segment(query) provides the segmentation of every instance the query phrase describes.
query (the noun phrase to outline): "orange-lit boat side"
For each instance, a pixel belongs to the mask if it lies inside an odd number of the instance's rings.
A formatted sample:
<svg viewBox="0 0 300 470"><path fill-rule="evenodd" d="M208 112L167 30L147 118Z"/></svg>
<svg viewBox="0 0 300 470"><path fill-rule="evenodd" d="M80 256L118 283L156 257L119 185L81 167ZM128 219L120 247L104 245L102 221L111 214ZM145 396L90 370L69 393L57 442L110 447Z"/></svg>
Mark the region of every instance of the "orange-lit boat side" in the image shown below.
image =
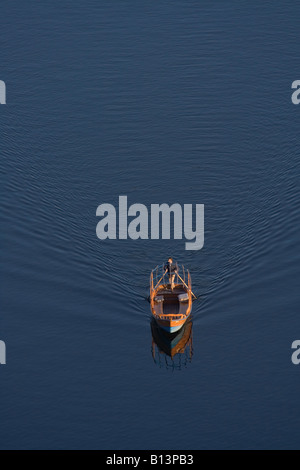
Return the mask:
<svg viewBox="0 0 300 470"><path fill-rule="evenodd" d="M176 274L173 290L171 287L168 274L164 274L164 266L153 269L150 279L150 301L152 314L158 325L163 329L169 333L175 333L181 329L191 314L192 308L192 301L191 278L189 272L185 270L183 266L178 266L178 271Z"/></svg>

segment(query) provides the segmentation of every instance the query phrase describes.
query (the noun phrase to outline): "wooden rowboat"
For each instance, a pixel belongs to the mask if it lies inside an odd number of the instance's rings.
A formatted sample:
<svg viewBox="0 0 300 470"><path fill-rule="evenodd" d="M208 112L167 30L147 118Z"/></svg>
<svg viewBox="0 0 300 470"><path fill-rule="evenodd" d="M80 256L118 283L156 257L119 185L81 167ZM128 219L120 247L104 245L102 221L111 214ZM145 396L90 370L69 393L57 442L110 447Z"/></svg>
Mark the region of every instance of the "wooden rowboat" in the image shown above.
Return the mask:
<svg viewBox="0 0 300 470"><path fill-rule="evenodd" d="M189 271L184 269L184 266L177 265L177 272L175 276L173 290L171 287L169 275L164 273L164 266L157 267L151 272L150 281L150 304L153 317L157 323L161 328L169 333L176 333L181 329L188 319L192 310L192 294L191 279Z"/></svg>

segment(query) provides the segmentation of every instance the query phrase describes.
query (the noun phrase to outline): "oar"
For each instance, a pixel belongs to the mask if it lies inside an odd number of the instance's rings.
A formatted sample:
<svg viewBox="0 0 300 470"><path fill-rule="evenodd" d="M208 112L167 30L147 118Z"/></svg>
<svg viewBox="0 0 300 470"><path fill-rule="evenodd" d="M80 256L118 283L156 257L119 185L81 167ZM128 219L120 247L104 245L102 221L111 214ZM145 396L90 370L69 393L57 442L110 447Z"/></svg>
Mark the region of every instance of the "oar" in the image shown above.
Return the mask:
<svg viewBox="0 0 300 470"><path fill-rule="evenodd" d="M164 273L163 275L156 285L154 289L156 289L164 277L165 275Z"/></svg>
<svg viewBox="0 0 300 470"><path fill-rule="evenodd" d="M177 274L179 278L186 287L189 291L189 288L185 282L181 277L179 274ZM195 297L193 298L197 299L196 295L191 291L191 294Z"/></svg>

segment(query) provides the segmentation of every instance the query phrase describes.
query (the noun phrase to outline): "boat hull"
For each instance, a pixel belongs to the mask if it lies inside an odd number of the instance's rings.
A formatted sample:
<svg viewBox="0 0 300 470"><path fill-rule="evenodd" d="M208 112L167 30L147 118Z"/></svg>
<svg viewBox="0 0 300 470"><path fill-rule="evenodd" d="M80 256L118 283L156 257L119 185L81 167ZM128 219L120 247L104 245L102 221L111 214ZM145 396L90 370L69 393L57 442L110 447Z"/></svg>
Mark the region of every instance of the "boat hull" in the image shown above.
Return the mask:
<svg viewBox="0 0 300 470"><path fill-rule="evenodd" d="M175 333L179 331L184 325L189 317L188 315L186 318L178 320L162 320L158 318L155 318L156 322L157 322L158 326L168 333Z"/></svg>
<svg viewBox="0 0 300 470"><path fill-rule="evenodd" d="M157 322L153 319L151 323L151 327L152 335L153 346L157 346L160 352L165 354L173 359L177 354L183 354L188 346L192 344L192 322L190 317L185 323L178 333L172 334L167 333L163 329L158 326Z"/></svg>

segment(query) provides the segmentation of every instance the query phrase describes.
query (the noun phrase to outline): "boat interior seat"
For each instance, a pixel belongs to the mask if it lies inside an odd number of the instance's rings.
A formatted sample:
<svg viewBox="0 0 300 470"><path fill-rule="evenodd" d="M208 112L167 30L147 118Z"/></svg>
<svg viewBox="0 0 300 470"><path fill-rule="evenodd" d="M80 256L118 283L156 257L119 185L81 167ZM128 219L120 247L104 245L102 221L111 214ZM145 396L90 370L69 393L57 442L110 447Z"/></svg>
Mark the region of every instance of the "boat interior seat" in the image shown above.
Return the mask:
<svg viewBox="0 0 300 470"><path fill-rule="evenodd" d="M163 303L164 301L164 296L160 295L159 295L155 297L154 300L156 303Z"/></svg>
<svg viewBox="0 0 300 470"><path fill-rule="evenodd" d="M178 298L179 302L185 302L189 301L189 297L188 293L186 293L178 295Z"/></svg>

